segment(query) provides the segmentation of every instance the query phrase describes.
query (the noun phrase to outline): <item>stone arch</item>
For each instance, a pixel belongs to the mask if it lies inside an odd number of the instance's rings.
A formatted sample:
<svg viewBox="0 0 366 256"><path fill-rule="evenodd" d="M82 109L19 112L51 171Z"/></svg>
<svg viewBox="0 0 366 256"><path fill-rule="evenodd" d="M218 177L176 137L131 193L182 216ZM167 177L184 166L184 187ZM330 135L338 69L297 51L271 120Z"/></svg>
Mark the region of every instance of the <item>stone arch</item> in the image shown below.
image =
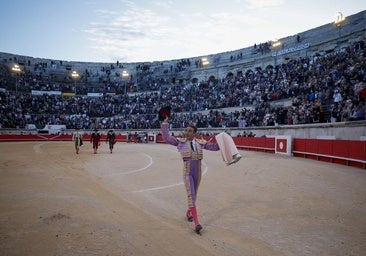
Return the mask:
<svg viewBox="0 0 366 256"><path fill-rule="evenodd" d="M241 70L237 71L236 75L239 76L237 77L243 76L243 72L244 71Z"/></svg>
<svg viewBox="0 0 366 256"><path fill-rule="evenodd" d="M270 64L268 65L267 65L265 69L273 69L274 67L274 66Z"/></svg>
<svg viewBox="0 0 366 256"><path fill-rule="evenodd" d="M228 72L226 76L227 77L229 78L234 76L235 75L231 72Z"/></svg>
<svg viewBox="0 0 366 256"><path fill-rule="evenodd" d="M191 80L191 83L196 84L198 84L199 81L197 77L193 77Z"/></svg>

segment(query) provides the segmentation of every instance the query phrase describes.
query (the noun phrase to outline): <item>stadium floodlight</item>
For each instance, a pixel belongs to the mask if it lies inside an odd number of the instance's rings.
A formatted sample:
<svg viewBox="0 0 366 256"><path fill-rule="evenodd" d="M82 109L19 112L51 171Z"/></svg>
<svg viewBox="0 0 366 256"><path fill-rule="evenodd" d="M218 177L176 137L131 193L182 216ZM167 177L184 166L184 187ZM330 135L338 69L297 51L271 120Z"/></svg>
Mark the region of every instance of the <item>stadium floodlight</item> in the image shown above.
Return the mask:
<svg viewBox="0 0 366 256"><path fill-rule="evenodd" d="M282 46L282 42L280 40L276 39L272 41L271 44L272 49L276 51L274 56L275 60L274 66L275 65L276 67L277 63L277 58L278 52L278 48Z"/></svg>
<svg viewBox="0 0 366 256"><path fill-rule="evenodd" d="M16 95L18 92L18 74L21 73L22 70L21 69L19 65L18 64L14 64L14 65L11 70L16 73L16 84L15 82Z"/></svg>
<svg viewBox="0 0 366 256"><path fill-rule="evenodd" d="M346 18L344 17L342 12L338 12L336 15L336 17L334 23L337 28L338 26L338 40L340 39L341 35L341 28L343 23L345 22Z"/></svg>
<svg viewBox="0 0 366 256"><path fill-rule="evenodd" d="M126 80L128 79L130 75L127 70L123 70L122 73L122 79L124 82L125 90L125 94L127 94L127 84Z"/></svg>
<svg viewBox="0 0 366 256"><path fill-rule="evenodd" d="M128 71L124 70L122 72L122 77L124 78L128 78L129 76L129 75Z"/></svg>
<svg viewBox="0 0 366 256"><path fill-rule="evenodd" d="M282 42L280 40L276 39L274 40L273 40L271 44L273 46L271 47L275 49L281 46L282 44Z"/></svg>
<svg viewBox="0 0 366 256"><path fill-rule="evenodd" d="M338 12L336 16L336 18L334 22L335 25L337 26L341 26L344 21L345 21L345 17L344 17L342 12Z"/></svg>
<svg viewBox="0 0 366 256"><path fill-rule="evenodd" d="M74 70L73 72L72 70L71 76L74 80L74 87L75 97L77 93L76 79L80 78L79 77L79 76L78 72Z"/></svg>
<svg viewBox="0 0 366 256"><path fill-rule="evenodd" d="M204 67L208 66L210 63L206 57L202 58L201 59L201 65Z"/></svg>

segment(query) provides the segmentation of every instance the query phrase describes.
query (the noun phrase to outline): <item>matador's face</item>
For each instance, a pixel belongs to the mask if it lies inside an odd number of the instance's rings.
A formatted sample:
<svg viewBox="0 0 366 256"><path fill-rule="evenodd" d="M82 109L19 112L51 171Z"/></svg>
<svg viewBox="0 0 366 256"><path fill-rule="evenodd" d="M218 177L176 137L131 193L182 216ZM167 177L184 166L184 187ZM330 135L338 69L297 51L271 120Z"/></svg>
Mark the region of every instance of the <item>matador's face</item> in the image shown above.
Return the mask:
<svg viewBox="0 0 366 256"><path fill-rule="evenodd" d="M185 133L186 137L188 140L192 140L195 136L196 133L195 132L193 128L191 127L187 127Z"/></svg>

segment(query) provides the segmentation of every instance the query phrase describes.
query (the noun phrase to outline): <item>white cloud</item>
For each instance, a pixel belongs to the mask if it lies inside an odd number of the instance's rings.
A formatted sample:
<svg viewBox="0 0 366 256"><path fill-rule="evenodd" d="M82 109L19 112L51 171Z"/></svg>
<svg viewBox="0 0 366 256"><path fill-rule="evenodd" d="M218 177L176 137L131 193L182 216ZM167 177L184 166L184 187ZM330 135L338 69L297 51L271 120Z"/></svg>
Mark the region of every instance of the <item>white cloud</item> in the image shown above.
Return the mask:
<svg viewBox="0 0 366 256"><path fill-rule="evenodd" d="M154 41L159 41L167 37L171 32L168 26L170 20L147 9L139 8L132 3L129 3L129 7L124 9L123 12L104 10L98 10L96 13L96 21L90 23L88 28L82 31L87 34L92 44L91 48L103 53L109 58L115 58L118 52L123 51L125 56L136 56L134 52L142 51L148 53L147 47L148 48L155 44ZM127 59L121 61L132 61Z"/></svg>
<svg viewBox="0 0 366 256"><path fill-rule="evenodd" d="M227 5L217 1L212 1L207 9L201 7L203 3L199 2L195 8L190 8L191 1L187 0L186 6L177 1L146 2L141 6L137 5L141 2L123 1L123 5L113 9L98 9L95 13L94 19L83 32L87 34L91 46L87 46L99 55L104 55L104 60L111 61L132 62L186 58L240 49L257 43L262 43L277 37L290 35L284 32L284 28L297 32L296 28L287 23L280 13L286 11L290 4L285 0L235 0ZM273 27L275 20L277 25Z"/></svg>
<svg viewBox="0 0 366 256"><path fill-rule="evenodd" d="M153 2L153 4L154 4L160 8L163 8L168 9L172 7L174 3L174 1L156 1L158 2Z"/></svg>
<svg viewBox="0 0 366 256"><path fill-rule="evenodd" d="M284 4L285 2L285 0L244 0L245 3L247 8L250 9L254 9L267 8L276 6L280 6Z"/></svg>
<svg viewBox="0 0 366 256"><path fill-rule="evenodd" d="M113 62L118 55L121 62L129 62L133 60L149 61L175 58L176 59L187 57L217 53L223 51L221 49L234 50L245 46L240 44L240 37L244 38L249 26L263 22L256 17L245 13L240 14L235 14L228 12L218 12L206 14L202 12L191 12L173 16L165 16L160 13L156 13L151 10L140 8L131 3L123 12L104 10L97 10L96 21L90 23L89 28L83 31L89 35L89 39L92 43L91 48L98 52L98 54L104 53L106 57ZM164 57L168 52L170 57ZM196 51L200 48L200 54Z"/></svg>

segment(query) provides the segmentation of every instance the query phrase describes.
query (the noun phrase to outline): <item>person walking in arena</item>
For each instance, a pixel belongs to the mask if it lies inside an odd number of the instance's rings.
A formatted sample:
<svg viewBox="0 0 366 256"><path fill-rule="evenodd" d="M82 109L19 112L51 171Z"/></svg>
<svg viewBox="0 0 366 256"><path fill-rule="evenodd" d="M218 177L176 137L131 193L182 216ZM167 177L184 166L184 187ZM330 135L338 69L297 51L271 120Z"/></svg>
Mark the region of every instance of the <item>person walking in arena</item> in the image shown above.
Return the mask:
<svg viewBox="0 0 366 256"><path fill-rule="evenodd" d="M82 145L82 133L81 133L79 128L75 128L77 129L73 132L72 137L72 141L74 141L75 148L76 154L79 154L80 150L80 146Z"/></svg>
<svg viewBox="0 0 366 256"><path fill-rule="evenodd" d="M91 135L90 139L90 143L93 143L93 146L94 154L97 154L98 146L99 148L101 136L97 129L94 129L93 133Z"/></svg>
<svg viewBox="0 0 366 256"><path fill-rule="evenodd" d="M106 139L106 143L110 142L109 143L109 148L111 155L114 147L114 145L116 141L115 140L115 134L113 130L112 129L108 131Z"/></svg>
<svg viewBox="0 0 366 256"><path fill-rule="evenodd" d="M162 136L167 143L177 147L181 155L183 162L183 177L187 195L188 208L186 212L186 219L191 222L193 221L195 226L195 232L199 234L202 228L202 226L199 221L198 216L196 203L197 199L197 194L201 179L202 169L203 149L214 151L220 150L217 143L195 138L197 131L197 127L191 123L186 129L184 138L177 138L169 134L169 128L168 117L165 118L161 125Z"/></svg>

